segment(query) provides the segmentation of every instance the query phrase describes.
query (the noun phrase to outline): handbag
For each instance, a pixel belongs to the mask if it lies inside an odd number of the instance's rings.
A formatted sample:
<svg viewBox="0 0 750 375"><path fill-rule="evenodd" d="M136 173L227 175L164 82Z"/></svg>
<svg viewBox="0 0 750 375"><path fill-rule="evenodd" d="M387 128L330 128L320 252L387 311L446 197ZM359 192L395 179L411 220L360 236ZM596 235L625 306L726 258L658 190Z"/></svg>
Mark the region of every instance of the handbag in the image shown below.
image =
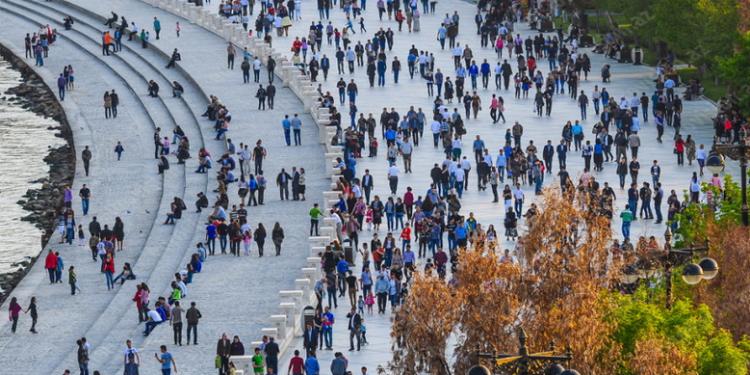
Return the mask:
<svg viewBox="0 0 750 375"><path fill-rule="evenodd" d="M222 365L221 355L216 355L215 360L215 367L216 369L220 369Z"/></svg>

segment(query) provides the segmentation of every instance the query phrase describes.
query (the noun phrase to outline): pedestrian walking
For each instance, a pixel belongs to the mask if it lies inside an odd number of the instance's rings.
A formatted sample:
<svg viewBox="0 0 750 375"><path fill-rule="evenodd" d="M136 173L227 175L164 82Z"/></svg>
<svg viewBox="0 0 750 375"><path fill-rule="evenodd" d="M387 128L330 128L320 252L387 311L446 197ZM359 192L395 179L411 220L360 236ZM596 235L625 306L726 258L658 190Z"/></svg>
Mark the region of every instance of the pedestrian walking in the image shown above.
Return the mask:
<svg viewBox="0 0 750 375"><path fill-rule="evenodd" d="M30 332L34 333L34 334L38 333L35 328L37 323L38 317L38 313L37 306L36 297L32 296L28 307L25 311L25 313L29 314L32 320L32 324L30 330Z"/></svg>
<svg viewBox="0 0 750 375"><path fill-rule="evenodd" d="M9 319L12 323L11 332L15 334L20 313L22 309L21 305L17 301L17 297L12 297L8 307L9 313Z"/></svg>
<svg viewBox="0 0 750 375"><path fill-rule="evenodd" d="M177 366L172 354L167 351L167 345L160 345L160 354L154 353L155 358L160 364L161 371L162 375L171 375L173 369L175 374L177 372Z"/></svg>
<svg viewBox="0 0 750 375"><path fill-rule="evenodd" d="M185 317L187 324L187 345L190 345L191 333L193 338L193 344L198 346L198 334L197 327L202 316L200 312L196 306L196 302L191 302L190 307L186 312Z"/></svg>

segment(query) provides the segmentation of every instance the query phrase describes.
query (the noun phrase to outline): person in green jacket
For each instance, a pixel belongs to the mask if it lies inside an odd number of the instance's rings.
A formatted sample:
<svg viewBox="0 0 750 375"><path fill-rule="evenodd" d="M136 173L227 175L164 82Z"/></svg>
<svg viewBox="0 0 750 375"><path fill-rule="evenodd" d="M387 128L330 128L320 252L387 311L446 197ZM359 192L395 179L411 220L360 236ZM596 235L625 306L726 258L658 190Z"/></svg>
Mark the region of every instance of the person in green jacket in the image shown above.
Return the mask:
<svg viewBox="0 0 750 375"><path fill-rule="evenodd" d="M633 221L633 214L630 209L629 204L626 204L624 211L621 212L620 217L622 221L622 234L625 239L629 239L631 222Z"/></svg>
<svg viewBox="0 0 750 375"><path fill-rule="evenodd" d="M253 372L256 374L260 374L262 375L264 372L264 359L262 354L261 353L260 348L255 348L254 353L255 353L252 358Z"/></svg>
<svg viewBox="0 0 750 375"><path fill-rule="evenodd" d="M169 301L170 305L177 301L180 301L182 297L182 291L177 283L173 281L171 284L172 290Z"/></svg>
<svg viewBox="0 0 750 375"><path fill-rule="evenodd" d="M313 236L313 232L315 236L319 236L318 227L319 229L319 221L322 216L323 212L319 207L319 206L316 202L313 207L310 209L309 213L311 221L310 228L310 236Z"/></svg>

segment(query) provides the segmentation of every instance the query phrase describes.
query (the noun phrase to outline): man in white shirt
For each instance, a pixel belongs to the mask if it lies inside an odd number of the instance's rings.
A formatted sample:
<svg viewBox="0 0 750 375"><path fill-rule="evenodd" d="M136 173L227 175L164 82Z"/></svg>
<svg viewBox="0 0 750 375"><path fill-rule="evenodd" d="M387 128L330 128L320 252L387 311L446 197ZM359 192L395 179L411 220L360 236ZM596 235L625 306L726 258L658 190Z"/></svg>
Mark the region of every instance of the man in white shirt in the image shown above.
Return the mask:
<svg viewBox="0 0 750 375"><path fill-rule="evenodd" d="M439 147L438 146L440 134L441 124L439 121L435 120L431 123L431 129L433 136L433 143L435 148Z"/></svg>
<svg viewBox="0 0 750 375"><path fill-rule="evenodd" d="M251 159L251 155L248 149L248 146L241 143L240 146L240 151L236 154L240 156L239 157L240 164L241 176L245 176L245 168L247 167L249 172L249 163Z"/></svg>
<svg viewBox="0 0 750 375"><path fill-rule="evenodd" d="M454 61L455 68L458 68L461 64L461 58L463 55L463 48L457 43L452 49L452 54Z"/></svg>
<svg viewBox="0 0 750 375"><path fill-rule="evenodd" d="M123 351L124 358L124 362L127 370L127 366L132 363L136 364L140 363L139 355L137 349L132 346L132 342L129 338L126 342L126 347Z"/></svg>
<svg viewBox="0 0 750 375"><path fill-rule="evenodd" d="M469 171L472 169L471 164L469 160L464 156L461 162L461 168L464 172L465 177L464 182L464 189L468 191Z"/></svg>
<svg viewBox="0 0 750 375"><path fill-rule="evenodd" d="M262 65L260 59L256 56L253 62L254 82L259 84L261 65Z"/></svg>
<svg viewBox="0 0 750 375"><path fill-rule="evenodd" d="M147 313L148 320L145 325L144 336L148 336L155 326L162 324L163 320L160 314L154 309L150 309Z"/></svg>
<svg viewBox="0 0 750 375"><path fill-rule="evenodd" d="M390 190L392 195L396 195L398 184L398 179L400 172L398 168L394 163L389 167L387 176L388 176Z"/></svg>
<svg viewBox="0 0 750 375"><path fill-rule="evenodd" d="M638 116L638 109L640 106L640 99L637 94L637 93L634 92L632 97L630 99L629 104L634 118Z"/></svg>
<svg viewBox="0 0 750 375"><path fill-rule="evenodd" d="M453 172L452 173L454 177L455 181L455 188L459 199L462 198L465 177L464 170L461 168L455 168Z"/></svg>
<svg viewBox="0 0 750 375"><path fill-rule="evenodd" d="M629 108L629 104L628 100L624 97L621 97L619 104L619 108L622 110L628 110Z"/></svg>
<svg viewBox="0 0 750 375"><path fill-rule="evenodd" d="M514 206L516 213L516 217L520 217L522 213L524 194L521 188L520 184L516 184L516 185L513 191L513 195L515 200L514 202Z"/></svg>
<svg viewBox="0 0 750 375"><path fill-rule="evenodd" d="M410 143L409 138L405 138L403 142L399 145L399 150L402 156L405 170L405 173L412 173L411 166L411 159L413 148L412 144Z"/></svg>

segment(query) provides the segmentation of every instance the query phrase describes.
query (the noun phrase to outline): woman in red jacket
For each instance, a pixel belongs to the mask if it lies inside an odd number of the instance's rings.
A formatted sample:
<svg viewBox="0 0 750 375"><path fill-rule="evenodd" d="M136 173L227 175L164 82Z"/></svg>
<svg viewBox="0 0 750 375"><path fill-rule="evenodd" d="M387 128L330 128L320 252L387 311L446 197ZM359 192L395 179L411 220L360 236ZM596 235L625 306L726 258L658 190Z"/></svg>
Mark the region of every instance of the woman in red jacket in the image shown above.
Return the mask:
<svg viewBox="0 0 750 375"><path fill-rule="evenodd" d="M17 298L12 296L9 306L9 320L12 321L12 333L16 333L17 324L20 312L22 308L17 302Z"/></svg>
<svg viewBox="0 0 750 375"><path fill-rule="evenodd" d="M57 257L53 251L49 250L45 260L45 268L48 272L51 285L54 284L56 279L55 274L57 267L58 262Z"/></svg>
<svg viewBox="0 0 750 375"><path fill-rule="evenodd" d="M685 143L681 135L678 134L675 143L674 151L677 156L677 164L680 165L684 165L684 161Z"/></svg>
<svg viewBox="0 0 750 375"><path fill-rule="evenodd" d="M112 254L107 254L106 260L103 265L103 271L105 274L107 285L108 290L114 289L113 275L115 271L115 267L114 260Z"/></svg>

